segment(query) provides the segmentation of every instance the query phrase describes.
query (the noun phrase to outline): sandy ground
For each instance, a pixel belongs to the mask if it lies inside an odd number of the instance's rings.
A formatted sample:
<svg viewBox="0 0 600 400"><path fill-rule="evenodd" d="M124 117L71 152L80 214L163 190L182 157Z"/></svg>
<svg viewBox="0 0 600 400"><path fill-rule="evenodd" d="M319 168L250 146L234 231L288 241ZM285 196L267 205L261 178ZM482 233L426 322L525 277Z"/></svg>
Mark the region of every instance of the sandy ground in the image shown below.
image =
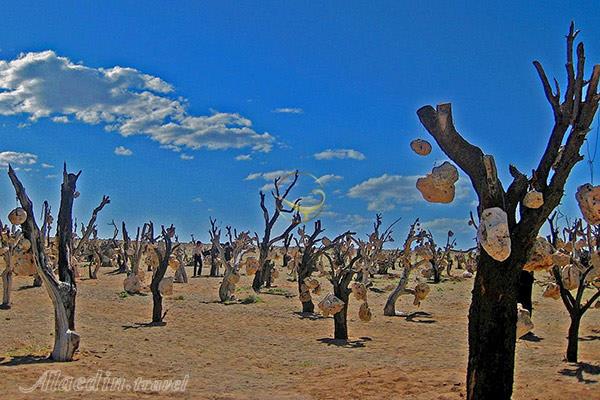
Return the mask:
<svg viewBox="0 0 600 400"><path fill-rule="evenodd" d="M112 276L102 269L98 280L82 280L79 285L77 327L82 339L76 361L69 363L51 363L40 357L48 354L52 344L53 316L51 303L44 288L28 288L31 278L16 278L13 309L0 311L0 399L52 398L121 399L129 398L220 399L464 399L467 352L467 316L472 280L457 282L447 281L435 286L420 310L431 313L431 317L412 320L384 317L381 312L388 293L369 293L369 302L374 312L374 319L367 324L358 319L358 302L351 301L349 322L350 342L346 346L332 341L333 323L332 318L304 318L297 313L300 304L297 298L270 294L260 294L261 303L224 305L217 303L219 278L192 278L189 284L175 284L175 294L165 300L167 326L151 327L142 325L151 317L151 296L121 296L123 275ZM580 364L564 363L568 317L560 302L541 298L541 288L536 286L534 319L538 341L518 341L514 399L600 399L600 310L590 310L583 320L580 333ZM59 370L62 377L91 378L98 373L125 378L132 386L137 379L188 379L184 392L125 391L20 393L19 387L32 387L45 371ZM240 298L250 294L250 278L244 276L237 290ZM296 293L294 284L286 281L283 272L277 282L279 288ZM408 311L416 310L409 298L402 297L396 309ZM378 280L376 286L384 287L396 281Z"/></svg>

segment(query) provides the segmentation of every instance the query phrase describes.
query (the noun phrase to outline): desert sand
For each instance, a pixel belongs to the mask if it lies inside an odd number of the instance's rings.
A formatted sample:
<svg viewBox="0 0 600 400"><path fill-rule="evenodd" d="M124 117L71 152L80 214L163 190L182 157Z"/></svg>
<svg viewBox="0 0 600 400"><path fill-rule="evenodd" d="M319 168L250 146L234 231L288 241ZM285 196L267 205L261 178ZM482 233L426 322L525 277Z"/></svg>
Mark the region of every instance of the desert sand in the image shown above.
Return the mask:
<svg viewBox="0 0 600 400"><path fill-rule="evenodd" d="M472 280L446 281L434 286L426 301L417 309L409 297L400 297L396 310L428 312L431 316L412 319L383 317L382 310L388 293L369 292L369 301L375 317L369 323L358 320L358 303L351 298L348 323L351 340L345 344L333 341L333 319L315 316L311 318L298 314L300 307L295 283L287 281L283 272L277 280L275 294L260 293L260 303L223 305L217 302L220 278L190 278L190 284L175 284L174 294L163 301L168 312L165 326L145 326L151 320L152 296L121 296L124 275L111 275L103 267L97 280L81 279L78 286L77 307L77 330L81 335L81 345L74 362L54 363L45 361L53 342L53 308L44 288L30 288L31 278L16 277L12 310L0 310L0 391L2 399L53 398L120 399L133 398L216 399L465 399L465 380L467 360L467 318ZM561 302L541 297L541 286L535 285L534 340L518 340L513 399L600 399L600 310L591 310L585 315L580 332L580 364L564 362L568 316ZM60 370L63 376L92 377L100 371L132 381L136 379L188 379L184 392L171 393L147 391L47 392L21 393L19 387L31 387L46 370ZM251 294L250 277L243 276L238 288L238 299ZM375 287L384 288L397 281L383 278L375 281ZM321 278L325 292L331 287Z"/></svg>

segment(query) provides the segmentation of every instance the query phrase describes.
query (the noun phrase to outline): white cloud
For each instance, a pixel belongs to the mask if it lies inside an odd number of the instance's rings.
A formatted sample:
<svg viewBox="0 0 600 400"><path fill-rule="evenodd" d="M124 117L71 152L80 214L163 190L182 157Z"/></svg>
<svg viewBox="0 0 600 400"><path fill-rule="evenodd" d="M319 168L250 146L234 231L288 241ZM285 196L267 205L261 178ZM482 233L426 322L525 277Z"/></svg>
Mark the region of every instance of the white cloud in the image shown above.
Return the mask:
<svg viewBox="0 0 600 400"><path fill-rule="evenodd" d="M328 210L320 212L320 216L333 219L336 223L340 225L341 229L355 229L362 228L370 224L372 220L368 218L358 214L351 214L339 213L334 211Z"/></svg>
<svg viewBox="0 0 600 400"><path fill-rule="evenodd" d="M194 156L192 155L185 154L181 154L180 157L180 159L185 160L190 160L194 159Z"/></svg>
<svg viewBox="0 0 600 400"><path fill-rule="evenodd" d="M133 151L123 146L119 146L114 149L114 154L115 154L119 156L131 156L133 153Z"/></svg>
<svg viewBox="0 0 600 400"><path fill-rule="evenodd" d="M342 176L331 174L327 174L322 176L317 179L317 183L321 184L322 185L326 185L331 182L342 180L343 178Z"/></svg>
<svg viewBox="0 0 600 400"><path fill-rule="evenodd" d="M54 165L46 163L42 163L41 165L43 169L44 168L47 169L54 168Z"/></svg>
<svg viewBox="0 0 600 400"><path fill-rule="evenodd" d="M63 123L65 124L70 122L68 117L66 116L54 116L56 117L52 117L51 120L56 123Z"/></svg>
<svg viewBox="0 0 600 400"><path fill-rule="evenodd" d="M438 218L431 220L422 222L422 226L426 229L446 235L449 230L453 231L455 233L466 233L470 232L475 233L474 229L468 225L469 219L451 218Z"/></svg>
<svg viewBox="0 0 600 400"><path fill-rule="evenodd" d="M388 211L393 209L398 205L412 204L425 201L419 192L416 188L416 180L420 177L416 176L410 176L392 175L384 174L383 176L371 178L356 185L349 189L348 193L348 197L366 200L369 203L367 207L369 211ZM455 187L456 189L455 200L464 199L469 195L470 191L468 183L460 177Z"/></svg>
<svg viewBox="0 0 600 400"><path fill-rule="evenodd" d="M235 160L238 161L248 161L252 160L252 156L249 154L242 154L244 155L239 155L235 157Z"/></svg>
<svg viewBox="0 0 600 400"><path fill-rule="evenodd" d="M203 199L202 198L198 196L198 197L193 198L192 201L192 202L199 203L203 201Z"/></svg>
<svg viewBox="0 0 600 400"><path fill-rule="evenodd" d="M57 174L48 174L50 175L46 175L45 178L48 179L55 179L59 177L59 175Z"/></svg>
<svg viewBox="0 0 600 400"><path fill-rule="evenodd" d="M272 111L272 112L277 113L296 114L301 114L304 112L302 108L298 108L292 107L293 108L288 107L286 108L277 108Z"/></svg>
<svg viewBox="0 0 600 400"><path fill-rule="evenodd" d="M65 118L93 125L98 124L104 126L105 130L118 132L123 136L144 135L170 148L208 149L212 150L236 148L249 148L255 151L270 152L275 138L267 133L260 134L253 130L251 121L235 113L224 113L216 112L207 116L189 115L186 109L186 99L172 99L173 87L165 81L132 68L117 67L109 68L93 68L73 63L67 58L58 56L52 51L21 54L17 59L0 61L0 115L27 115L32 122L44 117L49 117L58 122L65 122Z"/></svg>
<svg viewBox="0 0 600 400"><path fill-rule="evenodd" d="M356 150L350 149L327 149L327 150L314 154L314 158L318 160L344 159L348 159L363 160L366 158L364 154Z"/></svg>
<svg viewBox="0 0 600 400"><path fill-rule="evenodd" d="M244 180L255 180L261 178L267 181L272 181L278 177L283 177L288 176L294 173L296 171L294 170L276 170L276 171L257 173L252 173L247 176Z"/></svg>
<svg viewBox="0 0 600 400"><path fill-rule="evenodd" d="M0 167L7 167L8 164L15 165L32 165L37 162L38 156L34 154L30 153L24 153L9 151L0 152Z"/></svg>

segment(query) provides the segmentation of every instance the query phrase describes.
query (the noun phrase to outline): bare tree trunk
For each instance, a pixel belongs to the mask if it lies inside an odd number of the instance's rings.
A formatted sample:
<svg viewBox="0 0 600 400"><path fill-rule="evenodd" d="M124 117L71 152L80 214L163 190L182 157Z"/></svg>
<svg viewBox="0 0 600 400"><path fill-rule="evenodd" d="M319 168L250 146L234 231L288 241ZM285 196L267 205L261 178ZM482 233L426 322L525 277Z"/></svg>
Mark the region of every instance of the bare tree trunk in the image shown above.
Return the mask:
<svg viewBox="0 0 600 400"><path fill-rule="evenodd" d="M3 288L3 301L0 307L4 309L9 309L11 306L11 296L13 280L13 270L12 261L10 255L6 257L6 267L2 274Z"/></svg>
<svg viewBox="0 0 600 400"><path fill-rule="evenodd" d="M159 264L156 268L150 286L153 298L152 324L161 324L165 315L162 311L162 294L160 293L159 286L164 277L168 267L169 258L173 250L170 232L175 229L172 226L166 230L163 225L162 230L162 234L165 245L164 254L162 254L158 247L155 250L159 259Z"/></svg>
<svg viewBox="0 0 600 400"><path fill-rule="evenodd" d="M396 312L395 305L399 297L405 292L410 276L412 269L411 267L405 267L401 279L396 287L389 296L384 307L384 316L396 316Z"/></svg>
<svg viewBox="0 0 600 400"><path fill-rule="evenodd" d="M54 306L55 314L55 336L54 348L50 357L57 361L71 361L74 353L79 347L80 336L74 331L75 327L74 321L75 301L77 290L72 270L68 266L68 246L72 233L72 227L70 227L72 206L78 174L67 174L65 165L63 175L63 183L61 189L61 213L59 217L60 230L58 236L61 252L59 252L59 274L60 280L57 280L50 267L47 265L43 240L39 229L35 221L32 202L27 195L23 186L10 165L8 173L20 203L27 213L27 220L21 225L24 235L31 243L36 268L45 285Z"/></svg>
<svg viewBox="0 0 600 400"><path fill-rule="evenodd" d="M338 286L334 286L334 295L344 302L344 306L342 310L333 316L334 320L334 339L348 340L347 316L347 312L349 299L350 290L342 284L343 285Z"/></svg>
<svg viewBox="0 0 600 400"><path fill-rule="evenodd" d="M567 357L567 361L576 363L578 360L578 350L579 332L581 317L580 313L570 313L571 321L568 333L568 343L566 357Z"/></svg>

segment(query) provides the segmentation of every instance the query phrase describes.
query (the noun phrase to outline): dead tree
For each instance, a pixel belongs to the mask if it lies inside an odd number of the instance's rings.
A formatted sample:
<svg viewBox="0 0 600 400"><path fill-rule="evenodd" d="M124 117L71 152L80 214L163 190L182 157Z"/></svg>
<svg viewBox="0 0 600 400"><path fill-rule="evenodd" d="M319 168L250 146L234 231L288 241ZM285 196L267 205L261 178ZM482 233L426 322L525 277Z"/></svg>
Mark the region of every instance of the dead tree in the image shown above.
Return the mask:
<svg viewBox="0 0 600 400"><path fill-rule="evenodd" d="M174 275L173 281L177 283L188 283L188 279L187 274L185 268L185 252L183 247L179 246L174 252L178 265Z"/></svg>
<svg viewBox="0 0 600 400"><path fill-rule="evenodd" d="M439 283L441 280L442 271L446 270L448 277L451 273L451 254L456 242L453 238L454 234L450 229L447 234L447 240L444 248L439 248L435 242L433 235L430 231L426 233L426 239L424 245L428 247L432 254L431 265L431 277L434 283Z"/></svg>
<svg viewBox="0 0 600 400"><path fill-rule="evenodd" d="M271 192L275 203L275 207L271 216L265 204L265 194L260 190L260 206L262 210L265 223L265 229L261 240L256 232L255 237L257 246L259 250L259 267L254 276L252 287L255 292L259 291L261 287L265 286L270 287L272 278L271 275L271 268L272 264L269 258L272 247L278 242L286 238L293 229L300 224L301 220L299 211L294 212L294 208L285 209L283 204L290 192L297 182L298 178L298 170L294 174L294 178L282 194L279 186L282 182L282 177L277 177L274 181L274 192ZM283 233L278 236L271 238L273 228L282 213L294 214L290 223ZM293 203L295 206L299 204L300 198Z"/></svg>
<svg viewBox="0 0 600 400"><path fill-rule="evenodd" d="M131 249L127 253L131 252L131 268L128 272L128 274L123 283L124 289L128 293L133 294L140 293L143 286L144 276L144 272L141 268L141 263L143 259L144 252L149 242L148 233L151 225L145 223L140 231L140 227L137 228L136 239L131 246Z"/></svg>
<svg viewBox="0 0 600 400"><path fill-rule="evenodd" d="M57 236L59 248L58 271L58 280L46 261L45 250L42 236L34 216L33 205L26 193L13 168L9 166L8 174L14 187L21 206L27 213L27 219L21 226L25 238L30 241L37 271L42 279L54 306L55 312L55 319L54 348L49 358L58 361L68 361L72 360L74 352L79 348L80 335L75 332L75 301L77 289L73 271L69 263L69 245L72 238L72 207L76 189L76 183L81 171L77 174L67 173L65 163L63 173L63 182L61 186L61 204L58 219Z"/></svg>
<svg viewBox="0 0 600 400"><path fill-rule="evenodd" d="M0 221L0 257L4 265L4 269L1 275L3 284L3 298L2 303L0 306L1 309L10 309L12 304L11 297L13 282L15 256L19 250L23 251L27 249L20 248L22 243L29 243L29 241L23 239L23 235L21 231L16 229L13 224L12 229L7 226L3 226Z"/></svg>
<svg viewBox="0 0 600 400"><path fill-rule="evenodd" d="M248 232L240 232L239 235L235 229L232 235L231 225L226 227L228 239L228 243L231 250L231 257L226 257L224 248L219 242L218 247L219 255L225 266L225 270L223 280L219 288L219 297L221 302L225 302L234 300L235 288L240 279L240 275L239 271L243 256L248 252L252 250L252 240Z"/></svg>
<svg viewBox="0 0 600 400"><path fill-rule="evenodd" d="M382 218L381 214L376 214L376 220L373 225L373 231L369 236L367 241L358 240L359 245L361 248L362 257L359 263L361 270L358 275L358 279L365 285L370 285L370 276L377 271L378 262L383 258L383 245L388 242L393 242L392 231L393 226L401 219L399 218L387 227L384 232L380 233Z"/></svg>
<svg viewBox="0 0 600 400"><path fill-rule="evenodd" d="M218 277L220 273L220 265L225 259L219 259L219 255L220 239L221 230L216 224L216 219L213 220L211 216L209 219L211 226L209 233L211 242L210 257L211 262L210 275L212 277Z"/></svg>
<svg viewBox="0 0 600 400"><path fill-rule="evenodd" d="M600 96L597 91L600 74L600 65L595 65L589 80L584 80L584 47L581 42L577 47L576 65L573 59L573 45L577 34L572 23L566 39L567 43L567 86L562 100L558 82L554 80L556 93L552 88L545 72L540 63L535 60L534 65L542 82L543 89L554 116L554 123L546 148L538 165L529 179L514 166L508 167L514 181L505 190L497 175L494 158L466 140L455 128L450 104L441 104L434 108L428 105L418 110L417 114L422 124L447 156L459 166L469 177L479 199L478 212L481 219L484 210L497 208L505 213L510 234L510 255L500 262L481 248L469 314L469 353L467 375L467 398L472 400L491 399L510 399L512 394L516 336L517 306L517 291L521 271L541 227L547 218L558 205L563 194L566 181L575 164L583 158L579 153L598 107ZM530 187L543 196L543 205L537 208L519 207ZM517 207L520 212L520 219L515 218Z"/></svg>
<svg viewBox="0 0 600 400"><path fill-rule="evenodd" d="M317 260L323 250L318 247L323 238L319 237L324 231L321 225L321 221L317 220L314 224L314 231L309 235L307 234L304 226L298 229L298 235L299 239L296 240L296 245L298 249L298 255L301 256L297 266L297 277L299 296L302 306L302 313L314 313L314 304L310 292L312 289L315 294L319 293L320 286L317 280L310 279L312 272L317 271L316 266Z"/></svg>
<svg viewBox="0 0 600 400"><path fill-rule="evenodd" d="M329 295L318 305L325 315L333 313L334 323L334 339L348 340L347 315L349 297L352 292L349 286L353 278L359 271L356 264L362 256L360 252L360 247L355 247L354 232L347 232L333 242L331 248L331 254L324 252L323 254L330 264L331 272L331 276L330 281L333 287L333 297Z"/></svg>
<svg viewBox="0 0 600 400"><path fill-rule="evenodd" d="M82 252L84 247L87 243L91 234L92 234L95 229L95 222L97 218L98 213L104 208L104 206L110 203L110 199L108 196L104 195L99 205L93 210L92 215L88 223L86 228L82 232L82 236L74 250L74 255L79 256ZM83 229L83 223L82 226Z"/></svg>
<svg viewBox="0 0 600 400"><path fill-rule="evenodd" d="M162 295L160 291L159 286L164 277L168 267L171 254L180 244L173 246L172 239L175 233L175 229L172 224L169 228L165 229L165 227L161 225L161 234L164 246L164 249L160 249L158 245L155 250L159 260L159 264L154 271L150 287L152 293L153 301L152 324L163 324L163 320L166 314L162 312Z"/></svg>
<svg viewBox="0 0 600 400"><path fill-rule="evenodd" d="M421 229L418 218L410 227L400 255L400 265L403 269L402 275L398 284L394 290L389 295L384 308L384 316L404 316L404 314L397 313L395 307L397 300L401 295L410 294L415 295L415 304L420 301L419 295L426 290L424 285L419 286L420 290L406 289L412 271L421 267L427 266L430 261L430 251L418 253L420 260L413 260L411 256L413 255L412 245L415 243L423 249L423 241L426 236L426 232Z"/></svg>
<svg viewBox="0 0 600 400"><path fill-rule="evenodd" d="M563 303L569 314L571 320L568 332L568 342L566 354L567 362L578 362L579 327L584 314L600 297L600 228L596 226L583 226L582 220L576 220L571 228L566 228L563 232L568 232L568 240L562 240L558 238L558 229L555 224L555 215L548 219L550 225L552 242L558 248L558 252L564 257L555 257L556 261L563 260L562 265L553 265L552 272L554 282L547 285L543 293L544 297L548 297L556 299L561 298ZM584 295L588 289L593 294L584 302ZM576 291L574 296L571 291Z"/></svg>

